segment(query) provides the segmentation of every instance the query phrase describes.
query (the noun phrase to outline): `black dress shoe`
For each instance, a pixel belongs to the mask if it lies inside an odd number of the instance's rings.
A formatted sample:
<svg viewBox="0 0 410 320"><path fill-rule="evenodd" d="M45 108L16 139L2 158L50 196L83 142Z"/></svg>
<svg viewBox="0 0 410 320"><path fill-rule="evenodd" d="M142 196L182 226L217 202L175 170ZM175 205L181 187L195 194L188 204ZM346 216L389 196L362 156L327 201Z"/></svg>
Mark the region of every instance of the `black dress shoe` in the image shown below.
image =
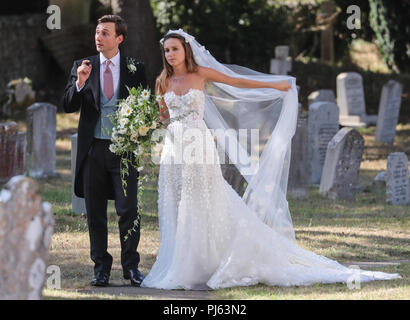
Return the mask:
<svg viewBox="0 0 410 320"><path fill-rule="evenodd" d="M137 269L131 269L127 271L129 272L124 272L124 279L129 280L130 280L131 285L134 286L139 287L141 284L144 278L144 277L141 272Z"/></svg>
<svg viewBox="0 0 410 320"><path fill-rule="evenodd" d="M102 272L98 272L100 273L97 273L90 283L93 286L104 287L108 286L110 274L108 273Z"/></svg>

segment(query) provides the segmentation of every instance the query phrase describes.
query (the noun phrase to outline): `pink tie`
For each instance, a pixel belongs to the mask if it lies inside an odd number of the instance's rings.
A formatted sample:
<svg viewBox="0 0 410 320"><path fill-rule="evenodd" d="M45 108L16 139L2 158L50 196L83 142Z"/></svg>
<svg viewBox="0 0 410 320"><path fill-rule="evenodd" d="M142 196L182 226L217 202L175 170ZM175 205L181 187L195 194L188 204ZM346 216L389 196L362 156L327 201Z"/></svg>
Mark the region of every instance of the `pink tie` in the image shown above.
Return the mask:
<svg viewBox="0 0 410 320"><path fill-rule="evenodd" d="M106 60L106 68L104 72L104 92L108 100L110 100L112 97L114 93L113 84L113 77L112 72L109 66L110 60Z"/></svg>

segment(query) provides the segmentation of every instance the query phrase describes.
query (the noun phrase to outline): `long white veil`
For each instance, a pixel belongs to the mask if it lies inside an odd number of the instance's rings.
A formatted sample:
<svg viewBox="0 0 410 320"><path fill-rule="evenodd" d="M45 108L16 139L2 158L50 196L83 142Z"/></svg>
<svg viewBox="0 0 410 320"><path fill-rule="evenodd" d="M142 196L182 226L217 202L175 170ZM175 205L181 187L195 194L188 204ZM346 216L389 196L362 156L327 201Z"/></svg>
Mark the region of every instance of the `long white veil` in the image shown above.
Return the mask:
<svg viewBox="0 0 410 320"><path fill-rule="evenodd" d="M202 46L190 35L180 30L169 30L168 33L176 33L182 35L190 44L196 61L198 65L211 68L230 76L268 82L288 81L291 85L291 89L286 92L267 88L249 89L233 87L225 84L212 82L207 84L205 102L204 119L209 129L222 129L230 134L228 139L224 136L216 134L219 151L222 150L235 165L247 182L247 186L242 198L258 218L284 236L295 241L294 231L286 197L291 150L291 141L296 129L298 110L298 98L295 77L265 74L243 67L235 65L225 65L220 63ZM248 134L253 129L257 129L259 134L256 142L251 138L241 139L241 129L246 129Z"/></svg>

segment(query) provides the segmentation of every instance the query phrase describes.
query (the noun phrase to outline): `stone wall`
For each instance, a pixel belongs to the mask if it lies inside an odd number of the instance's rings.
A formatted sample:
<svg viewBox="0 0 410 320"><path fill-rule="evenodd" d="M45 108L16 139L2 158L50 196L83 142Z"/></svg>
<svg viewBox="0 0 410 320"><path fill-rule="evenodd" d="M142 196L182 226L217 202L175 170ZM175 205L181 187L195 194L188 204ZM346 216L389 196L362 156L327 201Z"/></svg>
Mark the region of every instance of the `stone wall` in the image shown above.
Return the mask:
<svg viewBox="0 0 410 320"><path fill-rule="evenodd" d="M0 15L0 32L1 36L0 47L0 60L2 66L0 76L0 91L4 92L8 82L13 79L28 77L33 80L33 84L45 81L45 77L44 70L46 67L39 41L40 35L46 31L46 14L35 14L11 15L4 16Z"/></svg>

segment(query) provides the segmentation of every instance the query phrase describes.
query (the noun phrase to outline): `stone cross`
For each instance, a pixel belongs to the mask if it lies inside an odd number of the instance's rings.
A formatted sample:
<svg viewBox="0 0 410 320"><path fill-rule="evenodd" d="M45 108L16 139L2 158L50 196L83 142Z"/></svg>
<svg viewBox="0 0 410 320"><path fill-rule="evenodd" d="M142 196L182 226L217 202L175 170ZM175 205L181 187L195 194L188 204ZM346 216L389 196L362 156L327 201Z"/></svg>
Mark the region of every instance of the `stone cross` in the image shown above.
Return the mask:
<svg viewBox="0 0 410 320"><path fill-rule="evenodd" d="M270 73L278 75L286 75L291 71L292 67L292 60L290 56L289 58L289 47L287 46L278 46L276 47L275 48L275 58L271 60L270 69Z"/></svg>

